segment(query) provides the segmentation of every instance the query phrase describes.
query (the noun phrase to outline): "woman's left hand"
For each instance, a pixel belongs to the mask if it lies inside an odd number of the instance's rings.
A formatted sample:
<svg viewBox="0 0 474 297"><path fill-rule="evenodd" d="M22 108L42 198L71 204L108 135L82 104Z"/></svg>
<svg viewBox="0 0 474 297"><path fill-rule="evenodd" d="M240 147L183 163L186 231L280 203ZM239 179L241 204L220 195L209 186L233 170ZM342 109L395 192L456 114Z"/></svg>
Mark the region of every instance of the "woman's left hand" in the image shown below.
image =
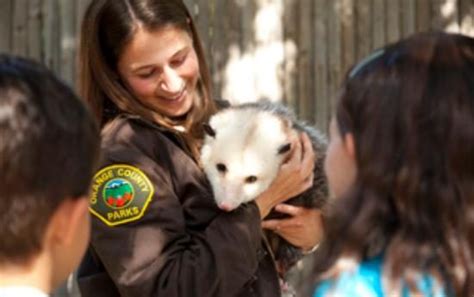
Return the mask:
<svg viewBox="0 0 474 297"><path fill-rule="evenodd" d="M267 220L262 222L262 227L266 229L272 230L290 243L300 248L304 251L309 251L321 241L324 233L322 215L320 210L301 207L285 204L280 204L275 207L275 210L281 213L287 214L291 216L290 218L282 219L277 219Z"/></svg>

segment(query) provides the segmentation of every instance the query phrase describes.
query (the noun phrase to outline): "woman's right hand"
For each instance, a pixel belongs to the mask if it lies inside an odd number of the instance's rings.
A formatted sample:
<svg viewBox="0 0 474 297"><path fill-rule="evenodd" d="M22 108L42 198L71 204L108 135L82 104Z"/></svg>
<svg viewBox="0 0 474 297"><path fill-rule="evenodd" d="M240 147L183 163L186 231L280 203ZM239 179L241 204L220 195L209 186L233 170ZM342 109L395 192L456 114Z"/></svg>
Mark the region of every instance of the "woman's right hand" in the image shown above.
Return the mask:
<svg viewBox="0 0 474 297"><path fill-rule="evenodd" d="M292 148L289 154L287 161L283 163L277 176L268 189L258 196L255 201L260 211L261 219L265 218L269 213L273 207L303 192L312 186L313 182L313 175L315 159L315 154L310 140L306 133L302 133L301 135L292 141Z"/></svg>

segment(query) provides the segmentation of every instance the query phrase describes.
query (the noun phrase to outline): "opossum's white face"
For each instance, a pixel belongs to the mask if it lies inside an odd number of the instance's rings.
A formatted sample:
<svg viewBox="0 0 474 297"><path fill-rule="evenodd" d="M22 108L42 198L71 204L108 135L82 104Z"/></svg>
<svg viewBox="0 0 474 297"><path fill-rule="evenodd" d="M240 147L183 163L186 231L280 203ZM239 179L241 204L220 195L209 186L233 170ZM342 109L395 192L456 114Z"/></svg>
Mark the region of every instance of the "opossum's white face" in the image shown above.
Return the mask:
<svg viewBox="0 0 474 297"><path fill-rule="evenodd" d="M241 109L230 109L219 113L211 118L210 126L215 134L214 136L206 135L201 153L201 161L212 186L216 202L221 209L228 211L235 209L241 204L252 200L269 187L276 175L289 147L289 131L288 124L276 116L267 112Z"/></svg>

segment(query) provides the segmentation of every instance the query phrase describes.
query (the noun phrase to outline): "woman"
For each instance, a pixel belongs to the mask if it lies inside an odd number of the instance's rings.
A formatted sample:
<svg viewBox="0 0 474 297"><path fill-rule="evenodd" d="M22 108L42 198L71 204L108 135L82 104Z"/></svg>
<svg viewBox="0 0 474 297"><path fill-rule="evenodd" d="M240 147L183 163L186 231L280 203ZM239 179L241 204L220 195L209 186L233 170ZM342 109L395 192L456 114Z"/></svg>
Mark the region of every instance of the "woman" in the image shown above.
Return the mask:
<svg viewBox="0 0 474 297"><path fill-rule="evenodd" d="M352 69L343 85L335 116L330 127L330 141L325 164L330 190L335 197L327 221L327 238L320 248L321 253L316 265L319 284L314 296L474 296L474 223L472 215L474 208L474 39L465 36L442 33L426 33L417 35L376 51Z"/></svg>
<svg viewBox="0 0 474 297"><path fill-rule="evenodd" d="M261 221L273 207L294 215L288 221L270 225L289 241L306 251L317 243L320 218L318 212L279 204L311 186L314 155L307 135L295 140L292 151L273 185L253 202L231 213L223 213L215 206L210 187L198 163L200 146L203 135L202 125L218 108L211 97L209 73L195 27L188 11L181 0L98 0L92 2L86 13L82 29L81 52L81 92L103 126L102 145L104 160L101 170L96 174L93 184L90 210L94 214L90 249L82 264L79 275L79 285L84 296L280 296L279 284L271 254L261 233Z"/></svg>

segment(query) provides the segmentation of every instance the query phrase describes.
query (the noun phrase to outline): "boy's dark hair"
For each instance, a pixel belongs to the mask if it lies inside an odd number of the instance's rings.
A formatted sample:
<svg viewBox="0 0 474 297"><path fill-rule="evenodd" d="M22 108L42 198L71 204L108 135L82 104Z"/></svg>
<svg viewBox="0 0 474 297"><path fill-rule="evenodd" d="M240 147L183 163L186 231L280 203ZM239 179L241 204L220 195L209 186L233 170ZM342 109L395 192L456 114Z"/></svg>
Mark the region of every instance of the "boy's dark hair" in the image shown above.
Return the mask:
<svg viewBox="0 0 474 297"><path fill-rule="evenodd" d="M24 264L41 249L42 240L45 229L53 213L63 200L70 198L76 199L87 194L98 157L99 145L99 132L92 117L71 89L59 80L46 68L30 60L0 54L0 264L5 263Z"/></svg>

